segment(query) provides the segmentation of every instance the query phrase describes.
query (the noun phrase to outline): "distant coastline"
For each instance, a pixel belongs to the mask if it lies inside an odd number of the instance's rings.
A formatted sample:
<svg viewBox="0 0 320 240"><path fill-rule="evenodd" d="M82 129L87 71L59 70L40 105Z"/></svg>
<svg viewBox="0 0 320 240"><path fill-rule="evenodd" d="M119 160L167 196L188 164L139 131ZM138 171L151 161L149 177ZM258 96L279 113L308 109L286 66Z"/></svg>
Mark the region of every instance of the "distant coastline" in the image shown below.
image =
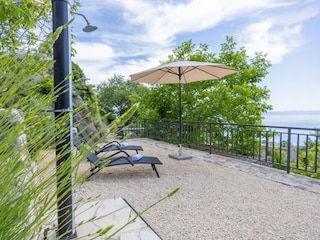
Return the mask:
<svg viewBox="0 0 320 240"><path fill-rule="evenodd" d="M305 114L310 115L320 115L320 110L287 110L285 111L272 111L265 113L268 114L279 114L296 115L300 115L304 114L305 116Z"/></svg>
<svg viewBox="0 0 320 240"><path fill-rule="evenodd" d="M320 128L320 110L316 110L312 111L308 110L298 111L271 111L262 115L266 119L262 120L264 125L277 126L292 127L313 128Z"/></svg>

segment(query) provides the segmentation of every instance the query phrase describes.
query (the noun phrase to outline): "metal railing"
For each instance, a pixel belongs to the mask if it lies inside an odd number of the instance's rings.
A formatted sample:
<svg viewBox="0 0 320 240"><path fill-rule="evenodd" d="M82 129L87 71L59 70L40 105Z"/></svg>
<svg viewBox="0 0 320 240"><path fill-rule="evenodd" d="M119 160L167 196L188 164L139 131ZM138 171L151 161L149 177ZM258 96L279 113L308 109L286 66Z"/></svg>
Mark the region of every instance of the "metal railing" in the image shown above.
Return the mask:
<svg viewBox="0 0 320 240"><path fill-rule="evenodd" d="M277 126L254 125L191 121L183 121L182 138L184 146L212 153L227 155L260 164L285 170L289 173L291 171L298 171L310 175L320 173L319 158L318 154L319 146L319 138L318 134L320 129L312 128L301 128ZM151 119L135 119L127 130L139 137L144 137L158 140L174 144L178 144L179 140L179 121L175 120Z"/></svg>

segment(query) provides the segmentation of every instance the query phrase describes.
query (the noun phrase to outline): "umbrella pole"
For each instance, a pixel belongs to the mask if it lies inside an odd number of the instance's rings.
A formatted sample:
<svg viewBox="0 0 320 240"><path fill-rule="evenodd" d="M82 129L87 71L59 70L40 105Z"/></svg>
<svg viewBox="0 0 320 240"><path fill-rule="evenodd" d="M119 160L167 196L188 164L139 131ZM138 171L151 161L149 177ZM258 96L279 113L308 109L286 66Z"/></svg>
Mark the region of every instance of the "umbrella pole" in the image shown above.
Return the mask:
<svg viewBox="0 0 320 240"><path fill-rule="evenodd" d="M179 105L180 103L179 110L180 123L179 138L179 154L181 157L182 153L182 129L183 125L182 116L182 86L181 79L180 68L179 71Z"/></svg>
<svg viewBox="0 0 320 240"><path fill-rule="evenodd" d="M180 104L179 109L180 124L179 135L179 150L178 154L169 154L169 157L180 160L188 160L192 158L193 157L185 154L182 154L182 130L183 126L182 113L182 87L181 78L182 74L181 72L181 68L179 67L179 103Z"/></svg>

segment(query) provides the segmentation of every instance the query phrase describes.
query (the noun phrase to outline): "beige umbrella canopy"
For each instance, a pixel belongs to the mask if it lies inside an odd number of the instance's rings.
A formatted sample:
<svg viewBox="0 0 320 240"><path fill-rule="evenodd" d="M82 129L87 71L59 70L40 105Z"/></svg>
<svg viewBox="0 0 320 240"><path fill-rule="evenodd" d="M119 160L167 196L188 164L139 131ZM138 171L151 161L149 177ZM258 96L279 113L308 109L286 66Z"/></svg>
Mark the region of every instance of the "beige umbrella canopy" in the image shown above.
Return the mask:
<svg viewBox="0 0 320 240"><path fill-rule="evenodd" d="M222 78L225 76L238 72L238 70L229 67L223 64L215 63L204 62L188 61L177 61L161 65L157 67L153 68L137 73L130 75L132 82L140 82L152 84L180 84L180 128L179 155L172 154L168 156L178 159L189 159L192 157L182 154L182 84L195 82L205 80L213 80Z"/></svg>
<svg viewBox="0 0 320 240"><path fill-rule="evenodd" d="M131 81L136 82L142 82L152 84L167 84L188 83L195 82L203 80L210 80L219 79L227 75L237 72L237 70L229 67L223 64L215 63L202 62L188 61L177 61L170 63L161 65L157 67L153 68L134 74L130 75Z"/></svg>

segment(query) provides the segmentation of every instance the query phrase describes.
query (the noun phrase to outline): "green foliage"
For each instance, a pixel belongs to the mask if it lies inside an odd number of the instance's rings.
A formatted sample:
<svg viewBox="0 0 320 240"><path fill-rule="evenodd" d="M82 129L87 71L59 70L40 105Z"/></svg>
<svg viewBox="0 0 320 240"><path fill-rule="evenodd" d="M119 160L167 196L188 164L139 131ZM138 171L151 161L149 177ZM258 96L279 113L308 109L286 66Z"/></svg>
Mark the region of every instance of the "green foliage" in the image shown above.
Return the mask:
<svg viewBox="0 0 320 240"><path fill-rule="evenodd" d="M0 52L15 51L20 51L25 48L32 49L37 49L40 43L48 44L46 48L50 53L52 49L46 40L47 36L52 32L52 8L52 0L1 0L0 3ZM80 6L79 1L74 0L70 8L74 11Z"/></svg>
<svg viewBox="0 0 320 240"><path fill-rule="evenodd" d="M5 51L6 53L10 48L10 51L15 50L20 50L24 46L34 46L39 38L39 37L35 30L38 26L45 34L45 26L49 21L48 15L51 11L51 1L49 0L40 1L26 0L15 1L11 0L1 0L0 5L0 50L1 52Z"/></svg>
<svg viewBox="0 0 320 240"><path fill-rule="evenodd" d="M62 188L66 188L61 183L57 189L56 175L72 176L70 174L75 173L79 162L79 155L67 159L67 164L55 171L56 162L62 156L52 156L49 146L61 141L59 137L55 138L51 133L57 130L51 117L45 110L56 100L52 88L52 78L48 73L52 70L53 63L50 57L44 59L43 54L52 48L54 42L61 32L61 28L54 33L45 35L41 44L36 46L37 40L34 31L40 19L44 20L46 15L50 10L50 1L33 1L29 0L15 1L3 0L0 4L0 33L1 37L0 44L0 124L1 128L0 153L1 157L0 166L0 204L1 208L0 221L0 239L36 239L42 237L43 226L52 222L56 215L56 206L61 197L57 198L57 192L61 192ZM56 123L61 127L56 132L60 137L70 131L66 123L67 117ZM71 149L66 149L62 154L68 153ZM74 168L69 168L72 160ZM74 183L80 183L81 178Z"/></svg>
<svg viewBox="0 0 320 240"><path fill-rule="evenodd" d="M301 170L303 170L307 172L316 173L320 173L319 158L318 153L320 149L319 145L318 147L315 141L311 140L309 137L308 142L308 143L304 142L305 146L300 146L298 150L297 148L296 151L299 151L299 155L296 163L296 167ZM314 134L318 135L318 132Z"/></svg>
<svg viewBox="0 0 320 240"><path fill-rule="evenodd" d="M131 103L132 104L138 103L139 107L136 112L135 115L136 118L141 118L139 119L148 118L158 118L159 116L158 112L149 104L152 102L153 94L153 92L151 88L149 88L142 84L138 83L133 83L137 86L135 87L136 91L130 93L132 94L128 96Z"/></svg>
<svg viewBox="0 0 320 240"><path fill-rule="evenodd" d="M291 146L291 150L295 153L299 153L296 160L291 155L290 164L290 171L299 174L307 176L314 178L320 179L320 174L319 157L318 153L320 149L320 146L317 147L316 140L312 140L311 138L308 138L308 143L304 142L305 145L300 145L299 148L296 146ZM274 165L273 167L282 169L286 169L288 156L286 151L287 147L287 141L282 141L281 147L283 149L280 155L280 149L274 149ZM318 137L318 131L314 135Z"/></svg>
<svg viewBox="0 0 320 240"><path fill-rule="evenodd" d="M109 114L108 119L109 121L114 119L120 116L130 109L133 104L136 103L145 102L144 100L148 97L149 89L141 84L132 83L131 81L124 79L124 76L120 75L114 75L114 77L109 79L97 85L96 89L99 102L99 106L101 107L101 111L103 115ZM138 116L142 116L151 114L152 110L145 104L141 104L137 114Z"/></svg>
<svg viewBox="0 0 320 240"><path fill-rule="evenodd" d="M154 86L151 90L150 96L148 99L148 104L149 108L150 108L157 112L159 118L168 119L179 119L179 88L178 84L174 85L174 84L170 85L158 85ZM185 110L185 102L183 99L183 109ZM187 113L183 110L183 115ZM185 96L182 98L185 99ZM183 94L184 95L185 91Z"/></svg>
<svg viewBox="0 0 320 240"><path fill-rule="evenodd" d="M41 80L37 81L34 86L31 87L35 88L38 92L39 94L46 95L50 94L53 90L54 89L52 76L43 76L42 75Z"/></svg>
<svg viewBox="0 0 320 240"><path fill-rule="evenodd" d="M100 107L98 104L98 98L94 91L93 87L94 86L86 83L87 79L83 71L77 63L72 62L72 77L73 85L76 91L80 96L87 104L94 118L95 116L97 119L100 113Z"/></svg>
<svg viewBox="0 0 320 240"><path fill-rule="evenodd" d="M47 147L55 142L55 138L48 138L44 145L43 137L48 135L48 132L52 132L55 127L50 118L44 110L54 101L54 93L42 94L36 85L32 85L32 80L34 76L45 74L52 66L52 61L41 59L41 53L29 52L18 59L15 53L7 53L1 55L0 70L3 74L1 78L0 93L1 91L0 102L1 109L0 120L1 130L0 153L1 157L0 166L0 204L1 208L0 223L0 239L36 239L40 233L45 223L47 223L51 217L55 216L55 207L58 199L56 197L56 172L53 170L58 157L47 158L48 154ZM69 130L64 127L60 127L59 134ZM61 126L66 126L64 118L59 124ZM62 167L60 172L65 172L67 167ZM70 170L75 172L75 169Z"/></svg>

